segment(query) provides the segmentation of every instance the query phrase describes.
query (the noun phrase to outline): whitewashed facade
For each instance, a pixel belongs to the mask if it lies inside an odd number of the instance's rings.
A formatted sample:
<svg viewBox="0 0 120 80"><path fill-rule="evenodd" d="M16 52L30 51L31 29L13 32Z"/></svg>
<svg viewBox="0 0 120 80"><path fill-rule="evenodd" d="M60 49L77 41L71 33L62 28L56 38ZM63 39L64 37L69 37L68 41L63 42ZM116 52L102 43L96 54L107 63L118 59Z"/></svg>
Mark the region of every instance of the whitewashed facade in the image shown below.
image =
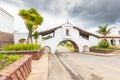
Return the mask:
<svg viewBox="0 0 120 80"><path fill-rule="evenodd" d="M40 34L38 42L39 42L39 45L40 43L42 47L47 47L45 46L49 47L52 53L55 53L57 46L61 41L66 40L70 41L73 45L75 49L75 51L79 52L88 51L89 51L89 47L97 45L100 40L101 42L102 37L99 37L99 36L86 31L79 28L80 27L73 26L73 25L69 23L66 23L62 25L48 30L40 32L39 34ZM108 36L107 40L112 44L110 45L113 45L120 46L120 36ZM25 34L18 33L16 34L15 32L14 37L15 35L15 41L17 44L19 40L23 38L26 39L27 37L27 33ZM43 41L42 38L46 36L47 36L50 35L53 37L49 39ZM113 40L113 42L110 41Z"/></svg>
<svg viewBox="0 0 120 80"><path fill-rule="evenodd" d="M6 11L0 7L0 50L2 50L3 46L8 45L14 44L14 40L13 31L13 25L14 19L12 15L11 15Z"/></svg>
<svg viewBox="0 0 120 80"><path fill-rule="evenodd" d="M0 31L2 32L13 33L13 24L14 20L13 16L6 11L2 8L0 6Z"/></svg>
<svg viewBox="0 0 120 80"><path fill-rule="evenodd" d="M22 39L28 40L27 39L27 35L29 34L25 33L14 32L14 40L15 44L20 43L19 41ZM26 41L25 40L25 42L26 42Z"/></svg>
<svg viewBox="0 0 120 80"><path fill-rule="evenodd" d="M69 23L65 23L67 24L63 24L63 25L53 29L52 31L52 29L48 31L42 32L39 33L43 35L42 36L50 34L48 33L53 33L53 35L54 33L53 38L43 41L41 41L40 45L41 43L42 47L48 46L49 47L50 47L52 53L54 53L56 50L57 46L61 41L66 40L70 41L74 46L74 48L76 48L75 52L76 51L78 52L89 51L89 47L94 45L98 45L97 44L99 40L96 36L96 35L90 33L85 31L85 32L79 28L75 27L71 24Z"/></svg>

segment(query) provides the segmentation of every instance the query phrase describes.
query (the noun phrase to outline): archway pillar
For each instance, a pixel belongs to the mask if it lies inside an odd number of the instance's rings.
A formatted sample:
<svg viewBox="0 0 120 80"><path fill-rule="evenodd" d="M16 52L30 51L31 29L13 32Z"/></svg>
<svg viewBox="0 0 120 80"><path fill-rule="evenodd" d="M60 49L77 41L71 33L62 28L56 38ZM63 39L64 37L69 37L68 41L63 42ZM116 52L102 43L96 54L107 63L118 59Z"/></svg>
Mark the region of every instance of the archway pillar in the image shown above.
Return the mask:
<svg viewBox="0 0 120 80"><path fill-rule="evenodd" d="M79 52L82 52L83 50L82 46L79 46Z"/></svg>
<svg viewBox="0 0 120 80"><path fill-rule="evenodd" d="M45 45L41 47L45 48L43 47L49 47L50 48L50 52L48 53L54 54L56 50L56 46L54 45Z"/></svg>

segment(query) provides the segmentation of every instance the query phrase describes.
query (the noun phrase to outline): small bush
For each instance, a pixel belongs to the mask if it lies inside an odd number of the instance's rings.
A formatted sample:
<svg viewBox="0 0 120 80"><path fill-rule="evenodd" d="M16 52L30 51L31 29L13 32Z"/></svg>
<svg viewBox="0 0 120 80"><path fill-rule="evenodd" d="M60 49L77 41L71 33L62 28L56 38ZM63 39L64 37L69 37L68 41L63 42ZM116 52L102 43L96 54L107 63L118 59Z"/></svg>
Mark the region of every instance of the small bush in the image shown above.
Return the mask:
<svg viewBox="0 0 120 80"><path fill-rule="evenodd" d="M71 51L74 51L74 47L70 45L66 45L65 47Z"/></svg>
<svg viewBox="0 0 120 80"><path fill-rule="evenodd" d="M102 41L98 43L98 46L101 48L108 48L110 45L108 41Z"/></svg>
<svg viewBox="0 0 120 80"><path fill-rule="evenodd" d="M7 63L11 64L13 62L21 58L23 56L21 55L9 55L8 58L8 62Z"/></svg>
<svg viewBox="0 0 120 80"><path fill-rule="evenodd" d="M16 44L14 45L8 45L3 47L3 50L6 51L13 51L26 50L38 50L40 47L40 45L36 44Z"/></svg>
<svg viewBox="0 0 120 80"><path fill-rule="evenodd" d="M90 47L93 48L101 50L113 50L115 48L110 46L107 48L102 48L99 46L94 46Z"/></svg>
<svg viewBox="0 0 120 80"><path fill-rule="evenodd" d="M18 60L24 55L8 55L3 53L1 54L0 55L0 70L4 68L10 64L16 61L17 60Z"/></svg>

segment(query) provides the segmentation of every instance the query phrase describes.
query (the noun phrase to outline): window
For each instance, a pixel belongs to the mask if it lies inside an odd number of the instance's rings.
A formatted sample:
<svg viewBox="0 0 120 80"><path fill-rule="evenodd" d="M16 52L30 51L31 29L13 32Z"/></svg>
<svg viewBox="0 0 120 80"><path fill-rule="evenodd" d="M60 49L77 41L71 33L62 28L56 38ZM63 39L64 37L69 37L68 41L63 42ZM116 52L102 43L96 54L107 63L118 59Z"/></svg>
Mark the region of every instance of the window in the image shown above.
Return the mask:
<svg viewBox="0 0 120 80"><path fill-rule="evenodd" d="M69 33L69 29L66 29L66 36L70 36Z"/></svg>
<svg viewBox="0 0 120 80"><path fill-rule="evenodd" d="M83 37L82 38L89 40L89 35L88 35L84 33L79 32L79 35Z"/></svg>
<svg viewBox="0 0 120 80"><path fill-rule="evenodd" d="M114 39L111 39L111 45L115 46L116 42Z"/></svg>

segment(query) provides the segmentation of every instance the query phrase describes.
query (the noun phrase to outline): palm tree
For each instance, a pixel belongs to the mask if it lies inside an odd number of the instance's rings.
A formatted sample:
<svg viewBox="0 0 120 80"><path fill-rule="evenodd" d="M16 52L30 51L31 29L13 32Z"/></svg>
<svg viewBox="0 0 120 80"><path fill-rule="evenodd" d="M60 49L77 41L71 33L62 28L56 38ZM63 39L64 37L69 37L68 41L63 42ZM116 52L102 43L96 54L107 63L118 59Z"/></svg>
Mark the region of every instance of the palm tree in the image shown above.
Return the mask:
<svg viewBox="0 0 120 80"><path fill-rule="evenodd" d="M27 28L29 32L32 32L30 33L28 33L28 36L27 43L29 43L29 37L31 40L31 44L32 42L32 36L31 35L33 31L37 29L39 25L41 25L43 21L43 19L41 15L40 15L36 9L31 8L31 9L26 10L24 9L20 10L18 15L23 19ZM31 29L32 27L31 31L29 31L30 29L28 28L28 24L31 24L31 23L32 22L32 26ZM29 21L30 21L31 21L30 23Z"/></svg>
<svg viewBox="0 0 120 80"><path fill-rule="evenodd" d="M108 29L107 25L108 27L107 23L105 26L99 26L99 30L97 30L97 33L101 34L101 36L102 34L104 39L102 39L106 41L106 36L110 34L112 29L116 27L113 27Z"/></svg>
<svg viewBox="0 0 120 80"><path fill-rule="evenodd" d="M36 30L33 35L35 40L36 45L37 43L37 41L39 37L39 34Z"/></svg>

